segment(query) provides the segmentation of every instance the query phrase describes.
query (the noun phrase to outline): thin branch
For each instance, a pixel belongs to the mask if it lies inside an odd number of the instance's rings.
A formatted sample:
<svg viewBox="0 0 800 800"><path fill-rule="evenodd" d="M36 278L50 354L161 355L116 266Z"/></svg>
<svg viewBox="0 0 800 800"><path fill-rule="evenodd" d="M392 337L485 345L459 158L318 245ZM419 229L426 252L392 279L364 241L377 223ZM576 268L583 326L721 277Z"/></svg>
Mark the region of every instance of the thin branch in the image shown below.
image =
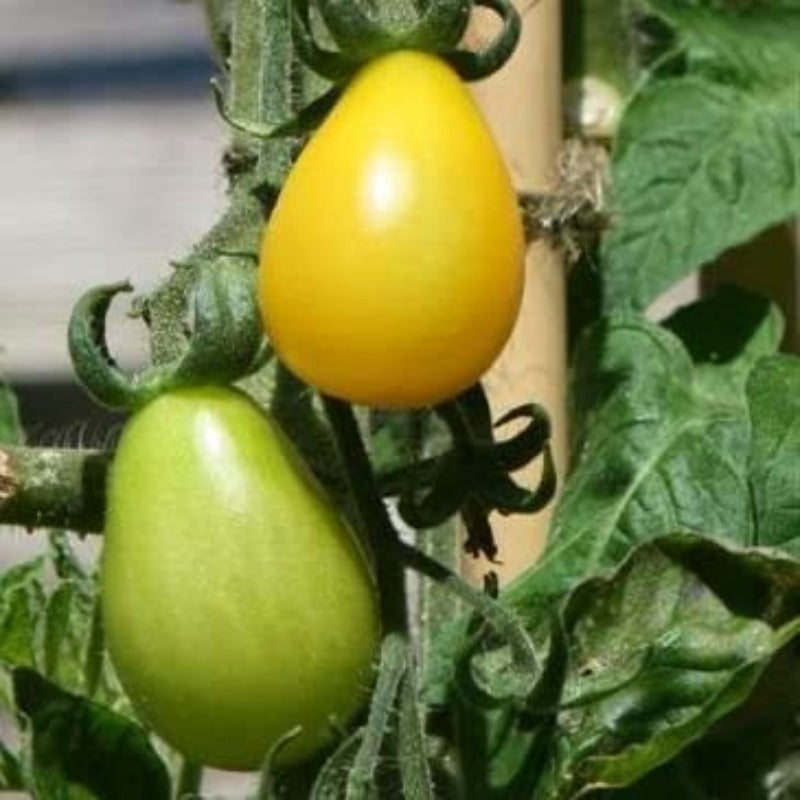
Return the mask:
<svg viewBox="0 0 800 800"><path fill-rule="evenodd" d="M102 451L36 448L2 445L0 449L0 524L21 526L32 529L57 527L85 533L102 532L105 510L105 484L110 454Z"/></svg>
<svg viewBox="0 0 800 800"><path fill-rule="evenodd" d="M382 743L386 737L401 682L408 668L408 644L404 635L391 633L385 637L382 647L377 683L371 701L369 716L361 743L352 765L348 778L345 796L346 800L365 800L373 795L375 778L379 762Z"/></svg>
<svg viewBox="0 0 800 800"><path fill-rule="evenodd" d="M352 409L348 404L330 397L323 397L324 406L332 428L362 529L368 540L375 563L378 585L381 590L382 618L385 632L407 632L408 624L403 565L397 557L398 534L391 522L377 488L369 459Z"/></svg>

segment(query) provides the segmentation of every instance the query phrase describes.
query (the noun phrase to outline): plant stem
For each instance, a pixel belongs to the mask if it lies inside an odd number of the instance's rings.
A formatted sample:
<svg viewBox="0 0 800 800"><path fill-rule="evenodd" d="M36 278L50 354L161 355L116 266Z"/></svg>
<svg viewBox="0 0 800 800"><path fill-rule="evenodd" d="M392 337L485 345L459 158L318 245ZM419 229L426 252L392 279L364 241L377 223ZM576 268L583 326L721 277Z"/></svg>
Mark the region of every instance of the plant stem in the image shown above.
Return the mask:
<svg viewBox="0 0 800 800"><path fill-rule="evenodd" d="M424 714L421 712L417 682L417 669L415 664L410 664L404 675L400 691L398 722L398 759L404 796L416 800L434 800L434 791L428 756Z"/></svg>
<svg viewBox="0 0 800 800"><path fill-rule="evenodd" d="M325 395L323 401L337 444L351 494L355 503L359 521L374 557L377 580L381 595L381 612L385 633L396 632L407 634L408 626L404 568L397 556L400 538L390 520L385 506L377 489L370 462L351 405Z"/></svg>
<svg viewBox="0 0 800 800"><path fill-rule="evenodd" d="M202 766L185 759L182 763L176 786L175 796L176 800L182 800L196 797L200 791L202 782L203 770Z"/></svg>
<svg viewBox="0 0 800 800"><path fill-rule="evenodd" d="M57 527L84 533L103 531L105 510L105 484L110 455L101 451L36 448L2 445L0 449L0 524L23 526L29 528Z"/></svg>
<svg viewBox="0 0 800 800"><path fill-rule="evenodd" d="M519 684L529 692L541 670L533 643L524 628L511 611L484 592L472 586L450 569L414 547L398 540L395 544L397 555L397 560L446 588L472 608L489 626L509 644L518 668Z"/></svg>
<svg viewBox="0 0 800 800"><path fill-rule="evenodd" d="M369 716L362 740L348 776L345 800L365 800L370 797L374 784L375 776L380 759L380 752L395 706L395 702L401 682L408 668L408 646L405 634L390 632L385 637L382 644L377 683L371 701Z"/></svg>

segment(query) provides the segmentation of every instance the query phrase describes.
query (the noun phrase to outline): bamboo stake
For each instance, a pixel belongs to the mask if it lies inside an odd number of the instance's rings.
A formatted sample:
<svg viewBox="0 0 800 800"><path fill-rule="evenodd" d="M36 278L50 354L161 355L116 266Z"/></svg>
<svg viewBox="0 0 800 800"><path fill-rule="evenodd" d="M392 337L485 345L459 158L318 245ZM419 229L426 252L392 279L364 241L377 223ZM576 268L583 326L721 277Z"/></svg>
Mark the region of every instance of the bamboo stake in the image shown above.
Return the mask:
<svg viewBox="0 0 800 800"><path fill-rule="evenodd" d="M540 191L552 188L562 142L560 1L554 0L516 0L523 19L522 41L511 62L494 77L475 86L475 94L505 155L517 190ZM554 453L560 480L564 474L567 458L565 397L566 389L565 292L562 259L544 244L536 241L529 247L526 264L527 287L517 327L503 355L487 377L486 385L495 414L533 399L545 406L552 418ZM493 517L502 564L499 568L470 558L464 562L464 573L477 581L489 567L496 569L503 582L531 564L542 550L554 504L536 516ZM469 35L481 38L492 31L490 21L480 18ZM538 480L539 468L537 464L517 477L532 485Z"/></svg>

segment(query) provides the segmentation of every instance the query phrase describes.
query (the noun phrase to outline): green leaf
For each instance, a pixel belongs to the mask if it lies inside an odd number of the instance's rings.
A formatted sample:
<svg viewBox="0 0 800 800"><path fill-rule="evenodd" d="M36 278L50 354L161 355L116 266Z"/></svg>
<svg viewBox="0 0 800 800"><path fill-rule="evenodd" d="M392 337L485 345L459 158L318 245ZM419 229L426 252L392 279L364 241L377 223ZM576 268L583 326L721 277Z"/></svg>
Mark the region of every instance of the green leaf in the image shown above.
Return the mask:
<svg viewBox="0 0 800 800"><path fill-rule="evenodd" d="M669 761L747 699L774 655L800 631L800 619L794 616L800 596L800 563L776 552L726 549L702 537L674 536L641 546L612 576L587 580L570 597L565 612L570 638L570 658L548 765L536 794L537 800L565 800L582 795L591 788L628 786L659 765Z"/></svg>
<svg viewBox="0 0 800 800"><path fill-rule="evenodd" d="M98 575L83 566L73 549L69 534L59 531L49 535L49 558L58 580L47 598L47 607L40 624L43 630L36 640L41 642L40 662L44 665L43 674L65 689L102 702L120 713L133 717L132 709L119 684L103 649L104 635L100 616Z"/></svg>
<svg viewBox="0 0 800 800"><path fill-rule="evenodd" d="M9 387L0 381L0 443L13 444L22 444L24 438L17 400L15 395Z"/></svg>
<svg viewBox="0 0 800 800"><path fill-rule="evenodd" d="M763 297L752 294L734 286L725 286L709 297L680 309L664 322L665 327L679 337L694 362L694 380L710 396L734 398L746 403L745 386L754 365L763 357L773 355L778 351L784 334L784 321L779 309Z"/></svg>
<svg viewBox="0 0 800 800"><path fill-rule="evenodd" d="M603 322L586 341L577 358L576 408L584 423L575 427L585 443L557 510L545 555L536 572L556 570L551 580L562 591L573 580L616 564L639 542L677 530L694 531L746 545L754 541L746 461L741 456L748 449L750 428L746 410L729 396L708 395L706 384L696 385L693 365L683 346L673 335L639 317L624 314Z"/></svg>
<svg viewBox="0 0 800 800"><path fill-rule="evenodd" d="M67 639L70 618L73 604L76 600L77 587L73 581L61 581L48 599L45 623L44 650L44 674L50 678L56 678L62 650Z"/></svg>
<svg viewBox="0 0 800 800"><path fill-rule="evenodd" d="M44 679L33 670L22 668L14 671L15 693L19 709L29 718L32 729L33 764L36 786L36 796L42 800L62 800L73 787L86 789L95 800L170 800L170 784L167 770L140 727L106 708L66 692Z"/></svg>
<svg viewBox="0 0 800 800"><path fill-rule="evenodd" d="M645 307L675 281L770 226L800 211L800 120L798 116L797 77L800 67L800 11L761 8L739 13L725 13L698 6L661 0L650 4L677 28L690 71L684 77L654 78L634 97L621 122L612 168L613 200L615 223L604 239L602 253L606 282L605 308Z"/></svg>
<svg viewBox="0 0 800 800"><path fill-rule="evenodd" d="M555 516L543 560L511 589L526 616L537 617L539 604L563 592L574 581L618 563L637 543L678 530L692 531L733 543L778 546L800 554L800 485L795 478L800 449L800 359L770 355L780 340L780 324L771 307L745 295L725 293L721 298L700 302L674 316L670 323L692 350L697 361L694 365L682 342L669 332L635 315L617 315L601 323L584 341L577 354L573 398L574 428L580 451ZM741 316L722 314L719 305L736 297ZM723 343L736 342L736 351Z"/></svg>
<svg viewBox="0 0 800 800"><path fill-rule="evenodd" d="M798 358L790 356L776 356L761 361L754 370L746 386L753 431L750 458L750 478L755 526L754 539L759 544L781 547L800 557L800 474L797 467L800 462L800 370Z"/></svg>
<svg viewBox="0 0 800 800"><path fill-rule="evenodd" d="M37 662L36 649L36 635L38 623L44 612L45 598L42 582L43 559L39 558L11 567L0 578L0 661L13 666L35 666Z"/></svg>
<svg viewBox="0 0 800 800"><path fill-rule="evenodd" d="M791 643L781 651L762 675L756 688L745 703L718 724L696 744L683 754L679 760L681 772L710 798L721 798L725 800L771 800L795 797L798 787L798 734L800 730L797 715L800 710L800 673L797 648Z"/></svg>
<svg viewBox="0 0 800 800"><path fill-rule="evenodd" d="M761 536L751 492L760 457L747 458L762 413L751 409L746 390L755 366L774 352L780 338L781 323L773 307L750 295L731 290L683 309L669 323L682 338L630 312L604 320L584 337L576 352L571 396L572 433L576 451L575 463L554 517L547 547L541 560L509 586L503 596L521 617L541 652L546 645L550 610L579 580L618 564L633 547L645 540L681 529L740 543L780 543ZM461 622L445 627L425 661L424 697L430 702L445 703L454 677L454 662L463 646L466 626ZM787 446L782 458L788 478L800 452ZM792 423L789 409L774 426L776 433ZM791 507L791 486L780 503ZM777 505L777 498L770 496L761 505ZM722 313L721 306L727 303L735 313ZM800 370L800 361L789 359L795 370ZM785 537L792 535L792 528L783 531Z"/></svg>
<svg viewBox="0 0 800 800"><path fill-rule="evenodd" d="M25 787L20 760L0 741L0 791L4 791L23 790Z"/></svg>

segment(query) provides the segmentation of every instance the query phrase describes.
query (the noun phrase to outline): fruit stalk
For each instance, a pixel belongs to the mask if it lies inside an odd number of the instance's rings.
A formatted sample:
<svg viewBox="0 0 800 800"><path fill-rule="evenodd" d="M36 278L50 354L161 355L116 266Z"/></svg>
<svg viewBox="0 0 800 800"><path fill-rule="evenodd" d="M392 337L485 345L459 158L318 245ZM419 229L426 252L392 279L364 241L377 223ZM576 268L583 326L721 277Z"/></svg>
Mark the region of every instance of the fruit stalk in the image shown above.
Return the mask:
<svg viewBox="0 0 800 800"><path fill-rule="evenodd" d="M390 520L385 506L379 494L366 450L351 405L325 395L324 400L325 410L332 427L351 494L354 501L362 533L366 536L373 560L381 598L381 615L385 633L395 632L405 634L408 628L407 607L403 564L397 557L399 546L399 536Z"/></svg>

